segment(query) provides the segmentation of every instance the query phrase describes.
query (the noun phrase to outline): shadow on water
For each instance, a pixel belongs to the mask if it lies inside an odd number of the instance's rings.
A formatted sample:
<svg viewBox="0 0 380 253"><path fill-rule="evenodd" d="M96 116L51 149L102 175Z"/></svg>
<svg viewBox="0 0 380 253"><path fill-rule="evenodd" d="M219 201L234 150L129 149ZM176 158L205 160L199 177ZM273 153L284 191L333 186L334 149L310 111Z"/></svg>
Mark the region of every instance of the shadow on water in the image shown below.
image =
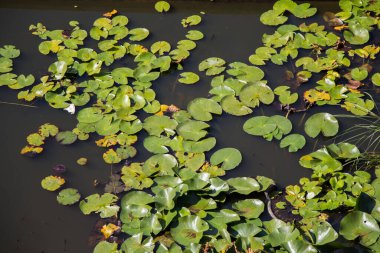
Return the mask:
<svg viewBox="0 0 380 253"><path fill-rule="evenodd" d="M55 253L68 252L73 253L92 252L86 243L96 220L95 216L84 217L77 207L62 207L55 202L56 194L44 191L39 186L41 179L51 173L51 168L59 162L68 166L68 185L79 189L83 196L102 190L93 187L93 180L105 181L109 173L109 167L104 164L101 157L102 150L96 147L92 141L64 147L52 142L48 143L46 152L41 156L32 160L19 155L19 151L25 144L25 137L30 133L36 131L39 125L48 122L58 125L62 129L73 129L76 119L64 111L51 109L45 103L37 102L38 108L30 108L0 104L0 152L2 160L0 171L1 181L0 185L1 221L0 252L37 253ZM201 1L197 2L171 2L175 10L165 15L154 12L152 1L112 1L84 0L78 1L2 0L0 4L0 45L13 44L22 50L22 56L15 60L14 68L16 73L33 74L37 77L44 75L53 58L40 55L37 49L40 40L28 33L28 26L33 23L41 22L51 29L59 29L67 27L70 20L78 20L86 30L99 15L114 8L129 17L131 27L147 27L151 32L150 39L145 42L147 46L158 40L166 40L173 44L184 37L185 32L179 22L183 17L202 11L206 12L203 24L198 28L206 34L205 39L199 42L197 48L184 65L185 71L196 71L199 61L214 56L223 57L227 62L238 61L247 62L249 56L261 43L261 34L273 31L259 22L260 13L270 8L272 1L234 3ZM217 137L217 147L236 147L242 151L244 158L242 165L238 169L229 172L229 176L247 176L264 175L272 178L282 185L296 183L300 177L308 175L309 172L298 165L299 157L321 145L323 140L316 144L310 138L303 152L292 154L280 148L278 143L270 142L245 134L241 128L247 117L222 116L215 119L212 124L211 135ZM203 77L201 82L193 86L181 86L176 82L177 76L168 74L153 84L159 100L167 104L174 104L181 108L186 108L187 103L195 97L206 97L209 89L209 78ZM284 67L271 68L265 68L266 77L272 87L279 86ZM17 102L17 93L1 86L0 91L0 101ZM302 124L305 114L291 115L296 131L302 132ZM277 113L273 107L263 107L254 110L254 115L268 115ZM314 2L319 9L333 10L337 8L336 2ZM82 167L74 162L81 156L89 158L89 165ZM149 154L142 152L138 155L137 160L143 161ZM332 113L342 113L342 111L331 108ZM349 122L343 122L343 128L349 125ZM313 108L311 112L319 111Z"/></svg>

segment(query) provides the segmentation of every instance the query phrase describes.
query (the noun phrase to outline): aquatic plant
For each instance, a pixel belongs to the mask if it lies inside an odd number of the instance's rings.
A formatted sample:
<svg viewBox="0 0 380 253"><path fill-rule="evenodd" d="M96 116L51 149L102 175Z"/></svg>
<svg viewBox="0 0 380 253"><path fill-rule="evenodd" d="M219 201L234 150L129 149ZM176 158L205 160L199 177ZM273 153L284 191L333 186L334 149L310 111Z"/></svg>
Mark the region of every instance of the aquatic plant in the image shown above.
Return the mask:
<svg viewBox="0 0 380 253"><path fill-rule="evenodd" d="M27 101L43 99L52 107L75 115L78 122L73 130L60 130L49 122L27 137L27 145L21 150L22 154L36 155L42 152L46 139L54 137L60 144L69 145L75 142L88 140L91 134L97 138L95 144L104 150L103 161L111 166L111 175L102 194L93 194L82 199L76 188L65 188L58 193L57 202L63 205L72 205L78 202L80 210L86 215L96 213L107 222L101 229L102 238L93 251L97 253L126 252L319 252L323 246L334 248L354 247L375 252L380 250L379 206L379 169L348 171L347 166L354 161L366 158L355 145L345 142L330 144L302 157L300 165L313 171L310 178L302 178L298 184L275 191L275 181L262 176L222 178L229 170L237 169L243 158L239 150L230 146L214 150L217 140L208 134L213 119L225 113L237 116L251 115L258 106L269 105L278 100L284 112L269 116L262 115L251 117L244 123L243 130L250 135L262 137L269 141L278 140L281 148L288 148L289 152L296 152L305 146L306 138L301 133L292 133L291 113L308 111L312 106L336 105L357 116L374 115L375 101L360 89L363 85L375 88L379 85L378 73L372 74L374 61L380 50L378 46L369 44L372 30L378 29L380 8L379 2L340 0L340 13L326 13L324 17L331 29L316 23L295 25L287 23L287 12L298 18L308 18L318 11L307 3L298 4L290 0L279 0L259 19L266 25L278 26L274 34L263 34L263 44L248 59L251 64L240 62L228 63L220 57L207 58L198 64L199 73L185 71L183 64L205 35L200 30L189 30L202 22L202 15L192 15L180 21L186 32L175 48L166 41L160 40L147 47L139 43L150 35L149 29L128 27L130 19L114 10L95 20L90 31L83 30L77 21L69 21L70 30L50 30L40 23L30 26L30 31L42 40L38 48L41 54L55 56L55 61L48 68L49 74L36 80L32 75L16 75L12 73L13 59L19 57L20 51L13 46L7 45L0 49L0 85L19 90L18 98ZM212 76L209 98L194 98L185 109L159 103L152 83L170 70L178 72L178 83L194 85L202 79L202 75ZM319 112L308 117L304 125L306 135L313 139L319 136L332 137L339 133L339 124L336 117L326 112ZM283 65L288 62L296 64L294 70L285 72L289 80L295 83L296 88L282 84L273 89L264 78L266 73L258 66L269 64ZM41 185L45 190L56 191L65 184L63 175L51 175L42 180ZM145 131L148 136L142 140L143 145L152 155L143 162L133 160L137 152L133 145L139 141L140 131ZM154 7L158 12L169 12L170 6L166 1L158 1ZM122 61L122 66L113 63L126 57L132 58L133 62ZM97 43L97 48L86 47L89 38ZM301 95L299 88L306 83L312 84ZM88 159L80 157L78 164L85 165ZM269 220L262 218L267 212L273 217ZM318 82L309 82L314 76ZM62 165L55 172L62 171Z"/></svg>

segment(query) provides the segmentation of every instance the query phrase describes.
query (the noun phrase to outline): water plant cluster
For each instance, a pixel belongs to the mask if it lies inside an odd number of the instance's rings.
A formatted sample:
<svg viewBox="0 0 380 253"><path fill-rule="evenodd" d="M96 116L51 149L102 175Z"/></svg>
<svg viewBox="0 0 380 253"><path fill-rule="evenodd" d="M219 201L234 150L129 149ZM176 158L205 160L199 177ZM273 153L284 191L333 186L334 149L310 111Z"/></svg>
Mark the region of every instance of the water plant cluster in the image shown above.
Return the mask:
<svg viewBox="0 0 380 253"><path fill-rule="evenodd" d="M379 89L380 75L373 67L380 47L372 42L371 37L380 27L380 2L369 0L339 0L341 11L337 13L328 12L324 14L325 24L303 22L298 25L287 23L289 14L301 19L314 16L318 10L307 3L299 4L291 0L278 0L260 19L263 24L277 27L273 34L263 34L262 43L247 60L252 64L241 62L227 63L224 59L217 57L208 58L199 63L199 73L184 71L186 60L205 34L194 28L202 22L204 12L183 18L184 37L174 46L165 41L158 41L148 46L139 43L149 36L149 29L130 27L128 16L120 15L114 10L95 20L91 29L86 32L77 21L69 21L70 30L50 30L41 23L30 26L30 31L42 40L38 48L41 54L55 56L55 62L48 67L49 74L35 79L33 75L17 75L12 73L13 60L21 54L14 46L7 45L0 49L0 85L19 90L18 99L28 101L43 99L53 108L66 110L77 118L77 126L71 130L62 130L48 122L27 137L27 145L21 150L21 154L33 156L43 152L46 139L51 138L64 145L87 140L92 135L97 137L95 144L104 150L103 156L104 162L111 165L111 175L103 193L82 197L76 188L65 188L64 165L56 166L55 173L41 180L41 186L48 191L58 191L57 202L63 205L73 205L79 202L79 209L86 215L97 213L104 224L99 230L99 241L94 249L94 253L139 252L288 252L297 253L320 252L325 249L347 249L354 248L358 251L380 252L380 168L378 162L373 162L368 170L348 170L349 164L367 156L354 145L347 142L332 143L300 158L300 165L313 171L310 178L301 178L298 184L276 190L274 181L263 176L247 177L224 177L228 171L238 167L243 158L239 150L230 146L214 150L217 140L209 134L213 118L223 114L238 116L250 115L259 107L279 102L283 112L270 116L253 116L244 123L243 131L258 138L279 142L280 147L294 153L306 146L306 135L312 138L337 136L340 128L338 118L327 112L320 112L307 117L303 133L294 132L291 120L292 114L306 111L315 106L334 105L342 108L355 116L378 120L379 116L374 111L377 102L365 91ZM178 83L185 85L196 85L204 75L212 77L208 98L195 98L184 108L159 103L153 83L165 73L174 71L179 74ZM271 85L264 78L266 73L259 67L268 64L295 64L293 71L286 71L287 82L295 85ZM146 161L134 161L137 150L133 145L139 141L152 154ZM170 5L164 1L158 1L154 7L159 13L170 11ZM89 40L96 41L97 47L87 47ZM77 161L81 166L87 163L86 157ZM139 140L141 131L146 131L147 137Z"/></svg>

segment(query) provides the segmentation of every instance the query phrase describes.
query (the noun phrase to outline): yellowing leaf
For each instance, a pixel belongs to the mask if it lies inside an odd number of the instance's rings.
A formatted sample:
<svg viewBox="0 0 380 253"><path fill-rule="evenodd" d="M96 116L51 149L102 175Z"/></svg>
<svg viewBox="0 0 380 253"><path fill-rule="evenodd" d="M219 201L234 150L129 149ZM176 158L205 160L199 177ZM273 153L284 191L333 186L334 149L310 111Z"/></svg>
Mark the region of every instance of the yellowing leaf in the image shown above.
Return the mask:
<svg viewBox="0 0 380 253"><path fill-rule="evenodd" d="M304 94L304 99L310 103L314 103L318 101L322 101L325 100L327 101L331 99L331 96L327 93L323 91L318 91L314 89L309 89L311 90L307 90Z"/></svg>
<svg viewBox="0 0 380 253"><path fill-rule="evenodd" d="M116 150L111 149L107 150L103 155L103 158L106 163L111 164L119 163L121 161L121 157L114 151Z"/></svg>
<svg viewBox="0 0 380 253"><path fill-rule="evenodd" d="M115 225L111 223L110 223L106 225L105 225L101 228L101 232L107 240L115 231L116 231L120 229L120 227Z"/></svg>
<svg viewBox="0 0 380 253"><path fill-rule="evenodd" d="M40 146L44 144L44 139L46 138L37 133L33 133L27 136L27 142L31 145L36 146Z"/></svg>
<svg viewBox="0 0 380 253"><path fill-rule="evenodd" d="M50 191L54 191L58 189L65 183L65 179L58 176L47 176L41 181L41 185L43 189Z"/></svg>
<svg viewBox="0 0 380 253"><path fill-rule="evenodd" d="M103 138L96 141L95 142L97 146L102 147L108 147L113 146L117 144L117 139L116 135L109 135L111 136L106 136Z"/></svg>
<svg viewBox="0 0 380 253"><path fill-rule="evenodd" d="M118 13L118 11L114 9L112 11L104 13L103 16L106 17L111 17L116 14Z"/></svg>
<svg viewBox="0 0 380 253"><path fill-rule="evenodd" d="M43 150L43 148L41 147L30 146L28 145L21 149L20 154L24 155L29 154L38 154L42 152Z"/></svg>

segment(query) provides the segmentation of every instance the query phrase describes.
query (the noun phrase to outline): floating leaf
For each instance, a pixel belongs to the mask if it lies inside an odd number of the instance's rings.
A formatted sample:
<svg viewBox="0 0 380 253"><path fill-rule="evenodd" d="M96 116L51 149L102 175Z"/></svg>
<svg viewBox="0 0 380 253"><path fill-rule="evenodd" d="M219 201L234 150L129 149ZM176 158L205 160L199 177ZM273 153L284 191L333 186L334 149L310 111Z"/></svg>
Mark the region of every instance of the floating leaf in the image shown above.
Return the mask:
<svg viewBox="0 0 380 253"><path fill-rule="evenodd" d="M230 170L235 168L241 163L242 157L242 156L239 150L234 148L224 148L217 151L210 157L210 161L212 165L218 165L224 170Z"/></svg>
<svg viewBox="0 0 380 253"><path fill-rule="evenodd" d="M188 105L187 109L194 119L202 121L208 121L212 120L212 115L211 113L220 115L221 113L222 115L222 109L220 105L216 102L210 99L202 98L199 98L192 100Z"/></svg>
<svg viewBox="0 0 380 253"><path fill-rule="evenodd" d="M59 192L59 193L57 196L57 200L59 204L64 205L72 205L76 203L80 200L80 194L79 194L77 189L71 188L67 188L63 190Z"/></svg>
<svg viewBox="0 0 380 253"><path fill-rule="evenodd" d="M136 28L129 31L130 36L129 39L129 40L134 41L139 41L143 40L148 37L149 33L149 30L145 28Z"/></svg>
<svg viewBox="0 0 380 253"><path fill-rule="evenodd" d="M206 75L210 76L219 74L224 71L225 67L222 66L225 65L226 62L222 59L217 57L212 57L207 59L206 59L201 62L198 67L199 71L206 71Z"/></svg>
<svg viewBox="0 0 380 253"><path fill-rule="evenodd" d="M351 76L354 80L361 81L367 78L368 74L368 71L366 69L362 68L355 68L351 70Z"/></svg>
<svg viewBox="0 0 380 253"><path fill-rule="evenodd" d="M94 249L93 253L120 253L120 251L118 249L118 244L115 242L111 243L106 241L102 241L98 243Z"/></svg>
<svg viewBox="0 0 380 253"><path fill-rule="evenodd" d="M260 190L260 186L256 180L252 178L246 177L235 177L237 178L232 178L227 180L228 185L232 187L232 192L236 192L243 195L247 195L253 192L258 191Z"/></svg>
<svg viewBox="0 0 380 253"><path fill-rule="evenodd" d="M221 105L224 111L230 114L237 116L241 116L246 115L252 113L252 110L241 102L234 96L232 95L228 95L230 96L225 96L221 101Z"/></svg>
<svg viewBox="0 0 380 253"><path fill-rule="evenodd" d="M206 222L202 220L197 216L193 215L188 215L190 216L180 217L178 220L178 226L171 229L171 234L173 237L175 241L182 245L187 246L191 244L192 243L199 243L199 242L203 236L203 232L207 230L209 228L207 222Z"/></svg>
<svg viewBox="0 0 380 253"><path fill-rule="evenodd" d="M121 162L122 159L117 152L116 153L114 149L108 149L103 155L103 159L106 163L111 164L115 164Z"/></svg>
<svg viewBox="0 0 380 253"><path fill-rule="evenodd" d="M50 191L54 191L58 189L65 183L65 179L62 178L57 176L47 176L41 181L41 185L43 189Z"/></svg>
<svg viewBox="0 0 380 253"><path fill-rule="evenodd" d="M121 247L122 251L126 253L135 253L153 252L153 251L155 244L152 237L148 237L144 240L142 239L143 237L143 233L139 233L132 236L125 240Z"/></svg>
<svg viewBox="0 0 380 253"><path fill-rule="evenodd" d="M182 72L180 75L181 78L178 79L179 82L185 84L193 84L199 81L199 76L196 74L192 72Z"/></svg>
<svg viewBox="0 0 380 253"><path fill-rule="evenodd" d="M77 139L77 135L71 131L62 131L64 132L59 132L55 137L57 142L61 143L59 144L68 145L74 143Z"/></svg>
<svg viewBox="0 0 380 253"><path fill-rule="evenodd" d="M153 44L152 45L150 49L152 53L159 53L159 55L163 55L165 52L169 52L171 49L171 47L169 43L165 41L158 41Z"/></svg>
<svg viewBox="0 0 380 253"><path fill-rule="evenodd" d="M167 116L162 116L154 115L145 119L143 124L143 128L151 135L158 136L158 137L164 132L168 134L168 135L172 135L174 134L174 130L177 126L178 123L174 120Z"/></svg>
<svg viewBox="0 0 380 253"><path fill-rule="evenodd" d="M120 207L113 204L118 200L118 197L112 194L108 193L104 193L103 195L95 194L89 196L80 202L79 206L83 214L87 215L93 212L100 213L100 218L105 218L117 215L119 208Z"/></svg>
<svg viewBox="0 0 380 253"><path fill-rule="evenodd" d="M44 141L45 137L40 135L41 134L35 133L28 135L27 138L27 142L31 145L36 146L40 146L44 144Z"/></svg>
<svg viewBox="0 0 380 253"><path fill-rule="evenodd" d="M206 136L208 132L205 129L209 128L209 125L207 123L200 121L191 120L187 120L177 126L177 133L185 139L188 140L197 141Z"/></svg>
<svg viewBox="0 0 380 253"><path fill-rule="evenodd" d="M55 79L59 80L63 78L67 70L67 63L63 61L58 61L50 65L48 70L54 75Z"/></svg>
<svg viewBox="0 0 380 253"><path fill-rule="evenodd" d="M197 15L192 15L184 19L182 19L181 23L185 28L189 26L191 26L198 25L201 21L202 20L201 16Z"/></svg>
<svg viewBox="0 0 380 253"><path fill-rule="evenodd" d="M194 41L195 40L200 40L204 37L203 33L197 30L191 30L186 34L186 38L187 38Z"/></svg>
<svg viewBox="0 0 380 253"><path fill-rule="evenodd" d="M82 157L77 160L77 164L83 166L87 164L88 159L83 157Z"/></svg>
<svg viewBox="0 0 380 253"><path fill-rule="evenodd" d="M5 45L1 48L0 49L0 55L4 57L9 59L16 58L20 55L20 50L15 47L16 46L10 45Z"/></svg>
<svg viewBox="0 0 380 253"><path fill-rule="evenodd" d="M339 129L339 125L337 119L332 115L328 113L317 113L308 118L308 119L305 123L305 131L307 135L313 138L317 137L321 132L324 136L329 137L333 136L337 134Z"/></svg>
<svg viewBox="0 0 380 253"><path fill-rule="evenodd" d="M372 75L371 80L374 85L379 86L380 86L380 73L376 73Z"/></svg>
<svg viewBox="0 0 380 253"><path fill-rule="evenodd" d="M255 107L259 106L260 102L267 105L272 103L274 99L274 94L270 87L263 83L257 83L259 84L255 84L244 86L244 87L240 92L239 97L242 103L250 107Z"/></svg>
<svg viewBox="0 0 380 253"><path fill-rule="evenodd" d="M164 1L159 1L157 2L156 2L154 7L156 11L161 13L164 12L168 12L170 8L170 4L168 2Z"/></svg>
<svg viewBox="0 0 380 253"><path fill-rule="evenodd" d="M306 143L306 141L305 137L299 134L290 134L282 139L280 143L280 147L283 148L288 147L289 152L297 152L298 150L303 148Z"/></svg>
<svg viewBox="0 0 380 253"><path fill-rule="evenodd" d="M232 206L239 214L239 215L247 218L250 219L258 218L264 210L265 206L263 202L261 200L257 199L246 199L234 203Z"/></svg>
<svg viewBox="0 0 380 253"><path fill-rule="evenodd" d="M319 245L323 245L332 242L336 240L338 236L338 234L331 225L327 222L321 222L323 223L318 223L314 225L312 229L310 231L313 238L314 243L312 244Z"/></svg>
<svg viewBox="0 0 380 253"><path fill-rule="evenodd" d="M353 240L359 237L361 244L365 246L369 246L374 243L375 243L378 238L380 234L380 229L376 220L370 215L366 213L359 211L352 211L343 218L340 223L340 228L339 232L342 236L348 240Z"/></svg>
<svg viewBox="0 0 380 253"><path fill-rule="evenodd" d="M78 121L82 123L94 123L102 119L103 117L101 109L92 107L88 107L90 108L85 108L79 111L78 115L77 116Z"/></svg>

